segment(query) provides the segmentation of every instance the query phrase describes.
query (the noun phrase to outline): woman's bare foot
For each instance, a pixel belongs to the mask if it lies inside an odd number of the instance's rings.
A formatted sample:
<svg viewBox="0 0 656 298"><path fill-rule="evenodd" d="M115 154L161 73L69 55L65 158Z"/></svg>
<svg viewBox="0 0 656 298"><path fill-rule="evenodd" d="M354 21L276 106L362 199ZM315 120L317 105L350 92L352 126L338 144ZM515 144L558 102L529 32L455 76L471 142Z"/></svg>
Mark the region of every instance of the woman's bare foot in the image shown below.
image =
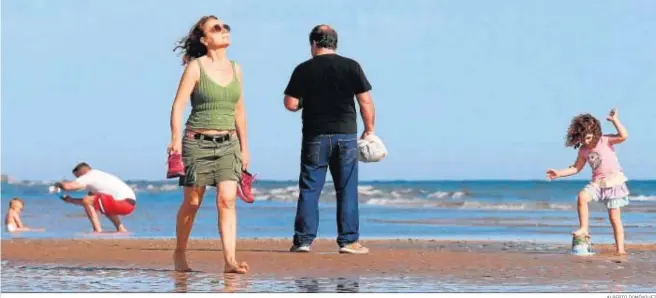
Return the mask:
<svg viewBox="0 0 656 298"><path fill-rule="evenodd" d="M249 271L249 267L247 263L242 261L241 263L237 264L226 264L224 271L224 273L231 273L244 274L248 272Z"/></svg>
<svg viewBox="0 0 656 298"><path fill-rule="evenodd" d="M628 253L624 250L620 251L616 251L614 254L614 255L619 256L626 256L627 254Z"/></svg>
<svg viewBox="0 0 656 298"><path fill-rule="evenodd" d="M192 270L188 265L186 258L186 253L184 250L180 250L176 249L174 252L173 256L174 266L174 270L178 272L191 272Z"/></svg>

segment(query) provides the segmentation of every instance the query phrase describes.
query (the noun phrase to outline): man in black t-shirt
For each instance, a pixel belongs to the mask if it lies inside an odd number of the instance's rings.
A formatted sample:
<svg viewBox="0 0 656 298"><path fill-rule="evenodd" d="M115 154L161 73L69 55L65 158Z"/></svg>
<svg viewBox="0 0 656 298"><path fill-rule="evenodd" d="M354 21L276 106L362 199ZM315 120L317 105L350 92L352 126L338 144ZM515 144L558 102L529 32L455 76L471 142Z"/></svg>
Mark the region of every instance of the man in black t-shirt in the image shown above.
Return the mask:
<svg viewBox="0 0 656 298"><path fill-rule="evenodd" d="M370 251L358 242L359 238L357 123L354 96L358 101L365 128L362 138L374 133L374 123L375 115L373 102L370 95L371 86L358 62L337 54L337 32L328 25L315 26L309 36L312 58L298 65L294 70L285 91L284 106L291 111L302 110L303 136L301 154L301 172L299 178L299 196L295 221L295 233L291 252L309 252L311 245L317 234L319 215L318 206L319 198L325 182L328 167L333 178L337 199L337 220L338 234L337 241L340 253L365 254Z"/></svg>

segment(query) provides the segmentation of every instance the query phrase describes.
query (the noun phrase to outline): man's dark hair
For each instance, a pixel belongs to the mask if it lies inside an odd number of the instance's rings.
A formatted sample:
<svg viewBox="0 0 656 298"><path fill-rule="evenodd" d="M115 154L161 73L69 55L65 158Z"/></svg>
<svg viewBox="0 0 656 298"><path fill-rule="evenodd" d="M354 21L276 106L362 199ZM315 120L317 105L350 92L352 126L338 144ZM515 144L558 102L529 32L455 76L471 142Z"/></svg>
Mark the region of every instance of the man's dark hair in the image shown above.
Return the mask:
<svg viewBox="0 0 656 298"><path fill-rule="evenodd" d="M91 168L86 162L82 162L78 164L73 168L72 172L75 173L79 171L80 170L85 167L90 168Z"/></svg>
<svg viewBox="0 0 656 298"><path fill-rule="evenodd" d="M328 25L322 24L323 25L318 25L313 28L309 36L309 41L311 45L315 41L318 48L325 48L329 49L336 50L338 41L337 32L333 28Z"/></svg>

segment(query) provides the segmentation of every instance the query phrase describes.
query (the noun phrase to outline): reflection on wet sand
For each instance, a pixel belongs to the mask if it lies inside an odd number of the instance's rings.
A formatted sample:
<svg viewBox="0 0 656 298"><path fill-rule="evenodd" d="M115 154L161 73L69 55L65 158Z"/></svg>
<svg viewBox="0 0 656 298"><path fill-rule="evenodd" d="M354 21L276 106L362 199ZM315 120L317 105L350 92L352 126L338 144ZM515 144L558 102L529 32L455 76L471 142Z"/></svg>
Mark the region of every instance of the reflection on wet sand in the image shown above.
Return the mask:
<svg viewBox="0 0 656 298"><path fill-rule="evenodd" d="M562 291L573 292L653 292L653 282L640 284L636 277L622 278L627 272L620 271L620 267L630 266L634 262L643 263L645 259L637 258L632 262L618 260L595 265L587 262L586 267L604 271L606 265L618 269L613 274L604 280L574 279L568 281L554 280L548 276L549 267L537 266L541 277L516 275L502 272L491 273L482 279L471 276L466 279L454 278L447 275L415 276L402 274L395 276L378 276L320 277L252 274L244 275L202 272L179 273L169 270L132 267L102 267L48 264L24 264L2 261L2 292L189 292L282 292L286 293L301 292L309 293L324 292L332 293L355 292L558 292ZM558 274L571 275L571 272L559 271Z"/></svg>
<svg viewBox="0 0 656 298"><path fill-rule="evenodd" d="M223 274L223 283L224 287L223 292L243 292L247 291L249 283L247 276L240 274Z"/></svg>
<svg viewBox="0 0 656 298"><path fill-rule="evenodd" d="M186 293L189 292L188 287L189 273L185 272L173 272L172 275L174 282L174 292L182 293Z"/></svg>
<svg viewBox="0 0 656 298"><path fill-rule="evenodd" d="M211 287L210 291L237 292L247 292L248 284L248 280L247 276L238 274L220 274L214 279L210 278L210 283L215 286ZM172 275L174 283L174 292L183 293L194 292L198 292L198 287L191 287L191 291L189 285L197 282L208 283L208 277L198 276L193 273L183 272L173 272ZM207 292L207 290L203 290L202 292Z"/></svg>
<svg viewBox="0 0 656 298"><path fill-rule="evenodd" d="M325 292L350 293L355 293L360 292L359 278L344 278L344 277L325 279L320 279L309 277L301 277L299 278L293 278L293 285L290 284L285 291L292 292L312 293ZM215 285L199 292L208 292L208 290L212 292L249 292L249 278L247 275L231 274L218 274L215 279L210 278L209 284ZM181 293L198 292L199 288L196 284L208 284L208 276L200 275L193 273L171 272L174 283L174 292ZM276 287L280 287L280 281L269 283L272 285L276 282Z"/></svg>
<svg viewBox="0 0 656 298"><path fill-rule="evenodd" d="M323 286L320 280L314 278L308 277L300 277L302 278L295 279L294 282L299 292L306 293L310 293L325 292L327 287L334 283L335 288L335 292L342 293L357 293L360 291L359 278L351 279L342 277L331 279L324 281Z"/></svg>

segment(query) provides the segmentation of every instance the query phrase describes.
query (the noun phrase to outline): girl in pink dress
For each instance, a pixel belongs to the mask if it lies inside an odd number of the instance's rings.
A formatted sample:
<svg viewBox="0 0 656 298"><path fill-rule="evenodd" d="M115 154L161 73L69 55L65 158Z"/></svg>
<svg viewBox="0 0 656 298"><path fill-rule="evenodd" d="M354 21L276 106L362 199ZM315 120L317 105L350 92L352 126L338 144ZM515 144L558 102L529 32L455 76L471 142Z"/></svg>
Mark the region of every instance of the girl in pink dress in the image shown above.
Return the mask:
<svg viewBox="0 0 656 298"><path fill-rule="evenodd" d="M566 138L566 146L578 149L578 154L575 164L566 169L559 170L549 169L546 177L551 180L578 174L584 167L586 162L590 165L592 172L592 180L578 193L578 212L580 228L573 232L574 238L589 238L589 221L588 202L595 201L605 204L613 230L616 244L616 252L621 255L626 254L624 246L624 231L621 219L620 208L629 205L629 191L626 185L627 178L624 174L616 155L614 145L624 142L628 137L628 133L619 120L617 110L612 109L606 119L614 124L618 134L608 135L602 135L600 121L588 113L576 116L570 124Z"/></svg>

